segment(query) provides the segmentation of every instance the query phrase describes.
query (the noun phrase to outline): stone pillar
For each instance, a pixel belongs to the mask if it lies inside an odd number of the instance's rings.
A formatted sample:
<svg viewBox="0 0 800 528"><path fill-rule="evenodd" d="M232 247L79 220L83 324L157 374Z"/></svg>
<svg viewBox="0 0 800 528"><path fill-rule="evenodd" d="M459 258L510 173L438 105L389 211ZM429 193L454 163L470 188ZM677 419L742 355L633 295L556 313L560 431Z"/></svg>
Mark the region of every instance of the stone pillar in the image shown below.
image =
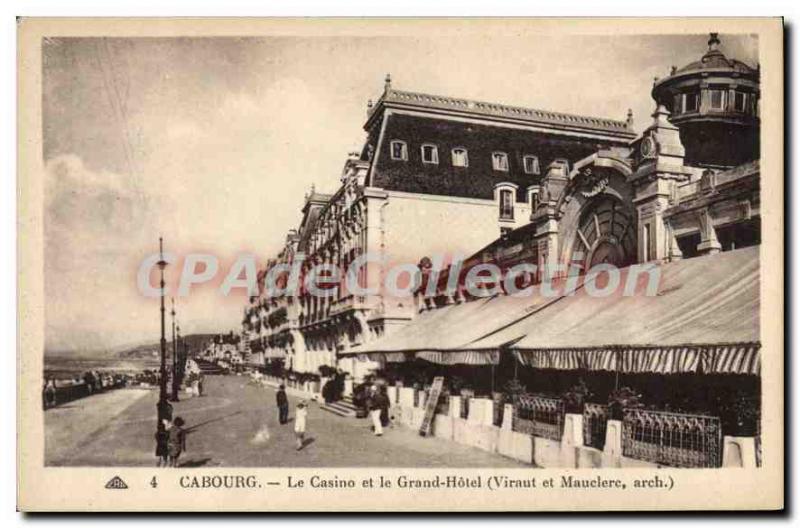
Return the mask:
<svg viewBox="0 0 800 528"><path fill-rule="evenodd" d="M622 434L623 426L622 421L609 419L607 422L606 436L602 458L602 467L612 467L616 468L621 467L622 447Z"/></svg>
<svg viewBox="0 0 800 528"><path fill-rule="evenodd" d="M711 216L708 208L704 208L698 212L698 220L700 227L701 242L697 247L698 253L701 255L707 255L719 253L721 250L721 245L718 240Z"/></svg>
<svg viewBox="0 0 800 528"><path fill-rule="evenodd" d="M722 467L751 468L757 468L755 440L755 437L744 437L724 436L723 441L723 456Z"/></svg>
<svg viewBox="0 0 800 528"><path fill-rule="evenodd" d="M566 413L565 418L564 429L562 435L560 453L560 467L571 468L578 468L578 455L577 451L583 444L583 414L578 414Z"/></svg>
<svg viewBox="0 0 800 528"><path fill-rule="evenodd" d="M569 181L566 165L558 162L552 162L548 167L542 183L541 201L538 210L532 214L532 221L536 226L534 236L538 255L537 270L538 280L542 280L546 272L555 278L559 263L559 239L558 235L559 223L555 216L557 212L555 207Z"/></svg>
<svg viewBox="0 0 800 528"><path fill-rule="evenodd" d="M513 430L513 404L505 404L503 407L503 416L501 428L502 430L509 431Z"/></svg>
<svg viewBox="0 0 800 528"><path fill-rule="evenodd" d="M674 249L677 245L664 217L664 212L669 208L671 199L675 194L677 184L688 180L691 173L684 165L685 150L681 142L678 128L671 124L668 119L669 113L661 104L652 115L653 123L633 145L634 150L635 170L630 178L635 194L634 201L638 217L638 262L665 261L677 255Z"/></svg>

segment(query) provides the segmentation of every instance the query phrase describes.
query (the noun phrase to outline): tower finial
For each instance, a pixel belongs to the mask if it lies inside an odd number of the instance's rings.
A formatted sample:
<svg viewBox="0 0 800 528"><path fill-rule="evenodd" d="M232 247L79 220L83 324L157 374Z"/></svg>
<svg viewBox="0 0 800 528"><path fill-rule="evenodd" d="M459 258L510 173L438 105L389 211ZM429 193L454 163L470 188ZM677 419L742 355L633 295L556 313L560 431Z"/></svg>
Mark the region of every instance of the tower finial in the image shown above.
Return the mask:
<svg viewBox="0 0 800 528"><path fill-rule="evenodd" d="M708 41L708 50L709 52L713 51L717 51L719 44L720 46L720 41L718 37L719 34L716 32L711 32L710 37Z"/></svg>
<svg viewBox="0 0 800 528"><path fill-rule="evenodd" d="M391 82L392 84L391 74L387 72L385 79L385 91L390 91L392 87Z"/></svg>
<svg viewBox="0 0 800 528"><path fill-rule="evenodd" d="M632 128L634 123L633 117L633 113L632 109L628 108L627 113L626 124L627 128Z"/></svg>

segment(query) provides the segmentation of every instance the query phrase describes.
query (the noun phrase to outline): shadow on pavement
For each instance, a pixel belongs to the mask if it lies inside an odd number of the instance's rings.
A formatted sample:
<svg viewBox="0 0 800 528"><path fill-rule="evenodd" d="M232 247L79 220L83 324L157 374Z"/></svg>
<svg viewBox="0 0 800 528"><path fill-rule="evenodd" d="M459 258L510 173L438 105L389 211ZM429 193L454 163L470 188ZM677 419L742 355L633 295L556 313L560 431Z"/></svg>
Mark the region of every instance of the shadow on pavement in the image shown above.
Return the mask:
<svg viewBox="0 0 800 528"><path fill-rule="evenodd" d="M204 459L188 460L179 464L178 467L184 468L188 468L201 467L205 466L213 459L209 458L202 458Z"/></svg>
<svg viewBox="0 0 800 528"><path fill-rule="evenodd" d="M311 437L310 438L306 438L303 440L301 448L297 451L303 450L310 445L315 442L315 438Z"/></svg>

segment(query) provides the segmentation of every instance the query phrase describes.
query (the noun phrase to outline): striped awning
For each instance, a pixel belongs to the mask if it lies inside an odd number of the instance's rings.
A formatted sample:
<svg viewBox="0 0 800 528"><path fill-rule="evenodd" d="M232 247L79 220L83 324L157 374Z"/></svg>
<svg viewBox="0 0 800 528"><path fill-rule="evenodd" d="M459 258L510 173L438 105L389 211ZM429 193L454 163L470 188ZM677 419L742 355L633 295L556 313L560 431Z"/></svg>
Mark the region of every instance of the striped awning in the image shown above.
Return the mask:
<svg viewBox="0 0 800 528"><path fill-rule="evenodd" d="M760 343L738 343L732 344L697 345L657 347L626 347L559 349L511 350L523 365L541 369L576 370L593 370L618 371L624 373L651 373L664 374L704 372L718 374L745 374L756 375L760 374Z"/></svg>
<svg viewBox="0 0 800 528"><path fill-rule="evenodd" d="M499 363L499 356L500 352L496 350L490 351L466 351L462 352L436 351L425 351L417 353L416 357L430 362L445 365L495 365Z"/></svg>
<svg viewBox="0 0 800 528"><path fill-rule="evenodd" d="M570 370L580 369L662 374L702 372L712 374L760 374L760 263L758 246L658 265L659 280L655 294L625 295L623 290L607 295L591 295L585 287L566 295L545 297L540 292L533 296L517 298L501 295L427 311L394 333L343 353L398 362L416 357L444 365L464 364L473 365L496 364L500 353L513 353L522 364L535 368ZM626 284L631 268L621 270L620 284Z"/></svg>
<svg viewBox="0 0 800 528"><path fill-rule="evenodd" d="M759 375L761 366L760 347L760 343L748 343L746 344L737 344L722 346L707 350L703 357L703 371L710 373L733 374L748 374Z"/></svg>

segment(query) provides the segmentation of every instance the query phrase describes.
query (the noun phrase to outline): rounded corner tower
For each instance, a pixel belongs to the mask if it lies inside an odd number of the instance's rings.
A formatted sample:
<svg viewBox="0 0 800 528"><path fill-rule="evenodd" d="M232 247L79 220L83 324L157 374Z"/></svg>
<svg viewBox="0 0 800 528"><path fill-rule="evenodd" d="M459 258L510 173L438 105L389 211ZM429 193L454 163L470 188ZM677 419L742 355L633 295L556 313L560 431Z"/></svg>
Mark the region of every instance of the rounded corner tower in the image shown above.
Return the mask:
<svg viewBox="0 0 800 528"><path fill-rule="evenodd" d="M739 165L759 158L760 145L759 134L760 129L759 110L760 87L758 67L753 68L741 61L727 58L719 49L720 43L717 33L711 33L708 43L708 50L700 59L681 68L673 67L669 76L655 81L652 91L652 98L670 111L669 121L679 128L681 141L686 151L685 161L687 165L696 166L725 168Z"/></svg>

